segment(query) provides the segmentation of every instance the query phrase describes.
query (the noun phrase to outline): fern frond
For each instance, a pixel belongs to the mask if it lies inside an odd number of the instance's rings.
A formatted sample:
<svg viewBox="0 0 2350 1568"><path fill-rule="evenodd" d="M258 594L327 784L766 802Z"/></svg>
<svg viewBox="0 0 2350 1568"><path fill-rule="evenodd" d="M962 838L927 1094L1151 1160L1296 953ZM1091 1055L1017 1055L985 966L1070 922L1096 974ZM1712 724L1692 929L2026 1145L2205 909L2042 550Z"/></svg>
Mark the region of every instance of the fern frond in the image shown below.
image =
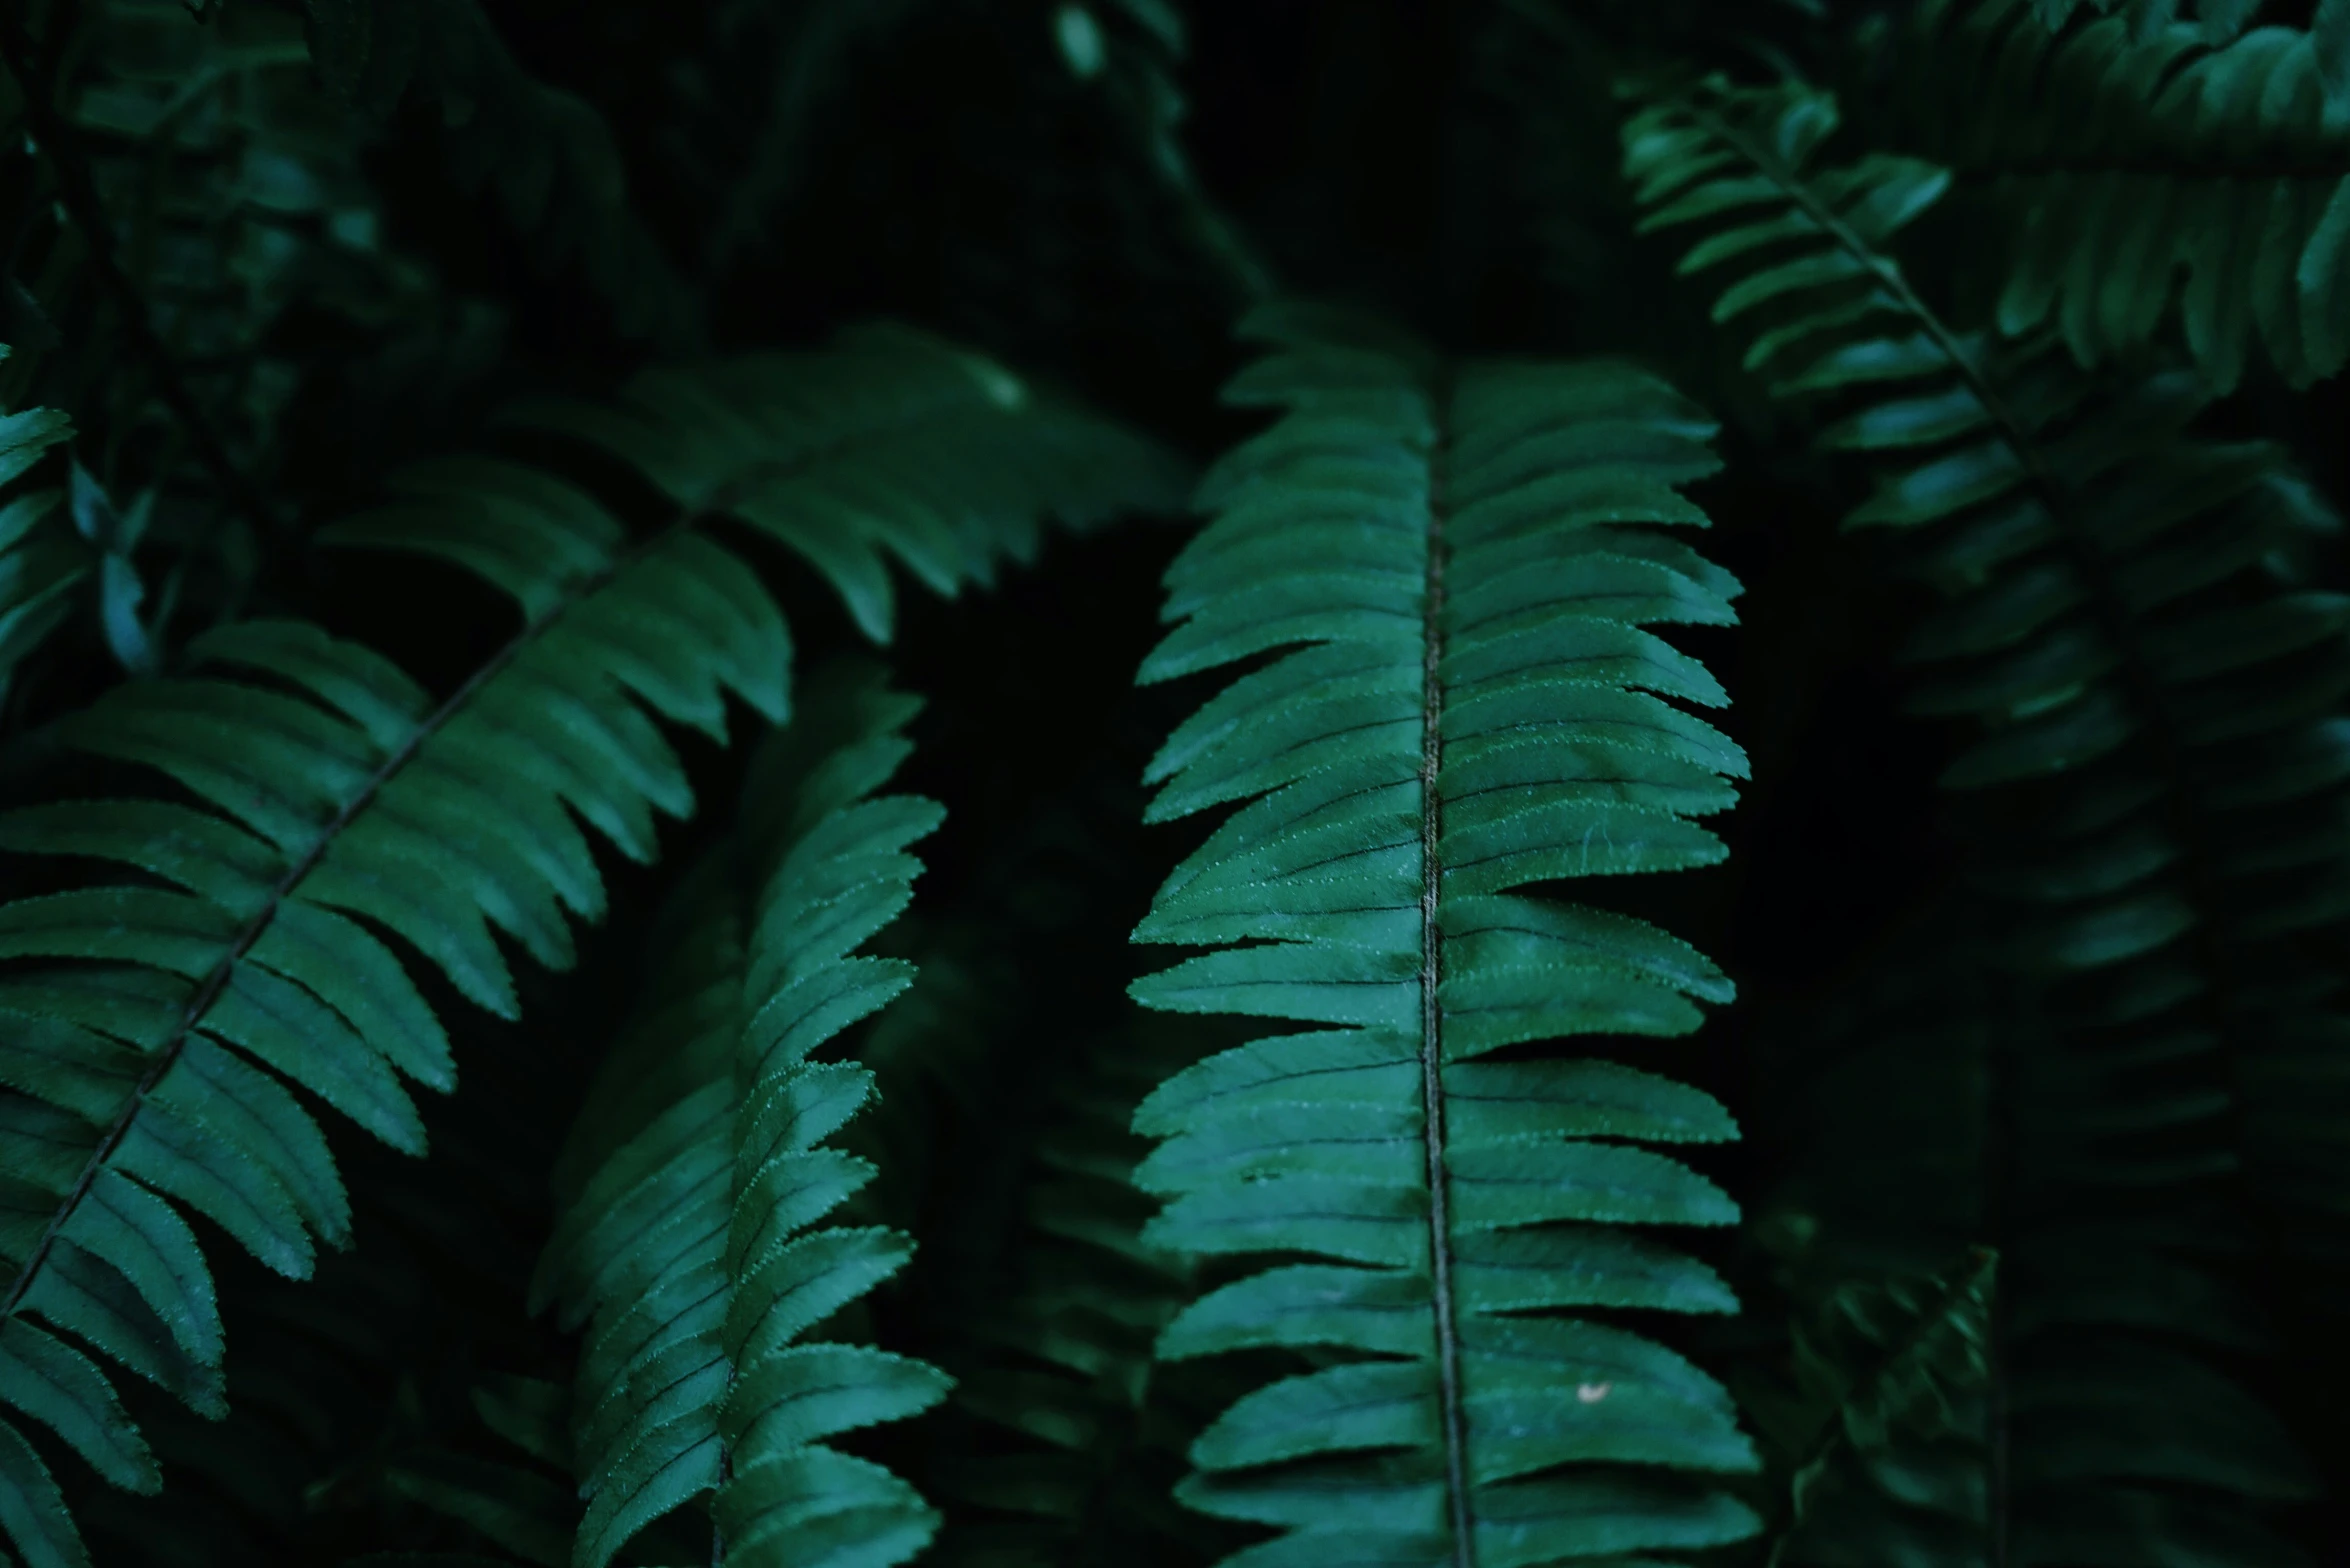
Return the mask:
<svg viewBox="0 0 2350 1568"><path fill-rule="evenodd" d="M1151 767L1159 819L1246 800L1166 882L1136 939L1219 947L1134 985L1146 1006L1323 1024L1240 1047L1177 1075L1141 1106L1135 1127L1161 1140L1136 1180L1170 1201L1144 1239L1182 1254L1308 1257L1252 1272L1190 1304L1159 1341L1169 1360L1253 1347L1308 1351L1317 1366L1242 1398L1192 1445L1191 1506L1295 1531L1232 1561L1537 1562L1573 1555L1696 1548L1745 1537L1757 1522L1718 1482L1757 1463L1718 1386L1678 1356L1626 1329L1561 1311L1728 1313L1736 1302L1710 1269L1628 1226L1728 1225L1738 1210L1712 1182L1638 1144L1721 1141L1735 1128L1708 1096L1591 1054L1519 1049L1572 1036L1680 1036L1731 988L1703 957L1639 920L1517 892L1538 881L1708 866L1724 849L1695 819L1727 809L1746 763L1734 742L1671 701L1720 706L1715 680L1646 625L1731 623L1735 580L1663 530L1706 521L1675 487L1713 471L1709 420L1658 381L1620 364L1489 363L1446 368L1396 334L1278 308L1249 321L1278 348L1235 381L1229 396L1286 413L1210 473L1200 499L1220 513L1168 571L1170 634L1143 665L1144 681L1171 679L1306 643L1234 682L1177 731Z"/></svg>
<svg viewBox="0 0 2350 1568"><path fill-rule="evenodd" d="M1827 1295L1811 1328L1798 1330L1794 1346L1799 1378L1833 1411L1837 1438L1863 1453L1880 1447L1895 1430L1916 1429L1935 1434L1958 1425L1953 1390L1983 1381L1996 1258L1980 1253L1925 1280L1890 1279L1846 1284Z"/></svg>
<svg viewBox="0 0 2350 1568"><path fill-rule="evenodd" d="M1908 654L1927 671L1911 705L1980 726L1945 778L1952 788L2013 802L2043 864L2003 866L1994 878L2036 912L2017 942L2033 968L2116 990L2102 1009L2122 1029L2131 994L2149 1016L2193 1020L2243 1094L2334 1030L2330 990L2306 967L2349 912L2333 898L2339 852L2327 826L2343 798L2338 711L2350 689L2350 609L2304 581L2303 542L2340 524L2273 447L2196 439L2187 433L2207 394L2180 374L2101 389L2041 343L2009 344L1953 331L1869 239L1880 214L1915 212L1941 184L1931 167L1880 158L1813 174L1801 162L1833 120L1832 105L1797 88L1756 94L1713 89L1641 112L1627 128L1627 165L1657 226L1704 220L1720 229L1693 246L1685 270L1735 256L1741 271L1714 309L1725 322L1764 310L1746 360L1782 392L1844 399L1821 444L1879 457L1877 489L1847 523L1900 531L1914 571L1946 595L1946 608L1917 627ZM2296 1162L2335 1159L2331 1141L2243 1132L2237 1152L2263 1161L2278 1193L2322 1206L2328 1179Z"/></svg>
<svg viewBox="0 0 2350 1568"><path fill-rule="evenodd" d="M824 1324L905 1263L912 1240L887 1228L820 1223L867 1180L869 1165L825 1143L872 1095L871 1070L849 1062L811 1059L841 1030L885 1005L911 982L910 964L855 953L906 905L919 863L904 851L938 825L939 807L917 797L875 795L910 748L898 733L919 704L883 687L876 672L848 669L817 685L802 713L753 768L743 833L702 876L658 993L690 1002L664 1008L606 1068L608 1084L645 1085L648 1048L681 1065L593 1126L586 1179L550 1241L533 1294L588 1328L575 1399L577 1457L588 1507L573 1562L601 1568L646 1524L707 1493L718 1544L713 1560L746 1565L803 1561L826 1550L878 1565L905 1560L930 1540L937 1518L910 1486L879 1466L827 1447L822 1439L915 1414L944 1397L948 1380L925 1363L821 1336Z"/></svg>
<svg viewBox="0 0 2350 1568"><path fill-rule="evenodd" d="M1713 83L1642 108L1625 127L1626 168L1652 227L1706 223L1683 269L1730 263L1735 274L1713 313L1756 334L1746 360L1779 390L1838 399L1820 444L1877 458L1877 488L1847 525L1898 530L1910 564L1946 601L1916 626L1907 654L1924 669L1911 706L1974 722L1943 782L1978 803L1986 839L1976 878L2011 904L2000 961L2036 996L2056 1039L2045 1065L1995 1052L1989 1059L1990 1146L2004 1152L2025 1125L2067 1117L2108 1144L2072 1168L2054 1200L2075 1225L2115 1225L2147 1270L2179 1243L2127 1223L2155 1192L2182 1214L2225 1200L2240 1164L2264 1184L2267 1201L2323 1208L2339 1134L2308 1127L2272 1085L2315 1071L2311 1045L2342 1028L2321 945L2343 920L2335 834L2344 775L2312 760L2340 754L2340 703L2350 688L2350 606L2297 580L2296 535L2337 526L2271 448L2194 439L2186 430L2208 392L2181 373L2106 389L2086 380L2059 349L1958 334L1921 300L1879 243L1942 187L1939 170L1883 156L1821 170L1806 161L1836 122L1832 104L1799 86L1745 93ZM2128 1381L2172 1382L2180 1408L2206 1407L2205 1437L2122 1426L2090 1438L2043 1417L2044 1469L2017 1472L2017 1530L2045 1530L2075 1514L2108 1555L2150 1550L2121 1499L2145 1476L2212 1488L2240 1534L2260 1534L2252 1508L2307 1485L2282 1439L2237 1451L2216 1434L2274 1420L2225 1378L2150 1350L2143 1367L2097 1366L2052 1400L2075 1411L2102 1409ZM2011 1153L1997 1152L1991 1178L1983 1241L2008 1257L2019 1312L2035 1275L2013 1237Z"/></svg>
<svg viewBox="0 0 2350 1568"><path fill-rule="evenodd" d="M115 861L159 882L72 891L0 905L0 958L35 963L0 976L0 1082L10 1087L0 1252L15 1268L0 1309L27 1354L59 1369L38 1388L0 1386L0 1400L54 1426L110 1479L152 1486L153 1466L94 1365L30 1321L34 1314L208 1414L223 1409L223 1334L207 1264L176 1202L218 1224L265 1265L295 1278L348 1236L348 1203L318 1127L287 1081L400 1150L422 1152L423 1126L400 1078L446 1090L454 1075L444 1031L378 929L397 935L476 1005L510 1018L518 1006L500 934L556 969L573 961L570 919L603 913L604 889L582 823L638 861L654 855L656 815L683 816L693 796L655 717L723 736L728 692L773 720L787 712L790 642L781 616L749 567L706 533L713 509L728 506L794 545L851 594L867 624L887 630L886 549L949 590L988 568L994 552L1033 549L1041 512L1087 517L1164 482L1164 458L1099 420L1013 398L1008 372L928 340L885 339L651 383L622 423L631 454L695 499L672 526L632 545L593 499L540 471L489 459L440 461L405 476L407 503L328 528L329 542L420 550L473 570L521 606L524 629L439 705L381 657L296 622L240 622L196 641L197 674L122 686L63 727L69 746L161 772L194 800L64 801L0 817L0 847ZM30 1448L0 1440L0 1457L42 1511L9 1514L70 1561L80 1546L46 1511L55 1491Z"/></svg>
<svg viewBox="0 0 2350 1568"><path fill-rule="evenodd" d="M2138 355L2176 320L2199 370L2222 392L2234 388L2258 353L2293 387L2336 374L2350 361L2350 7L2342 7L2330 33L2261 26L2225 42L2184 22L2141 31L2118 16L2096 19L2052 37L2021 0L1931 0L1898 24L1875 134L1880 144L1940 161L1980 192L1982 217L2006 233L2008 256L1998 324L2011 335L2049 324L2083 365Z"/></svg>

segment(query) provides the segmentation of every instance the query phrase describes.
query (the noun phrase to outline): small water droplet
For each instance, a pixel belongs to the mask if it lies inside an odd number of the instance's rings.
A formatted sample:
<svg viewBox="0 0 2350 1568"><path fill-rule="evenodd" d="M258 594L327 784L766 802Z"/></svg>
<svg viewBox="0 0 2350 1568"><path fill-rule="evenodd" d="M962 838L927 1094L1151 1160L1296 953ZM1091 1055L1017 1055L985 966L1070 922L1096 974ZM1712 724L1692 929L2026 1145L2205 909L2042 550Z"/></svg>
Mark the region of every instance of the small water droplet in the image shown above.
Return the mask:
<svg viewBox="0 0 2350 1568"><path fill-rule="evenodd" d="M1612 1390L1612 1382L1581 1383L1576 1390L1578 1401L1585 1404L1594 1404L1606 1399Z"/></svg>

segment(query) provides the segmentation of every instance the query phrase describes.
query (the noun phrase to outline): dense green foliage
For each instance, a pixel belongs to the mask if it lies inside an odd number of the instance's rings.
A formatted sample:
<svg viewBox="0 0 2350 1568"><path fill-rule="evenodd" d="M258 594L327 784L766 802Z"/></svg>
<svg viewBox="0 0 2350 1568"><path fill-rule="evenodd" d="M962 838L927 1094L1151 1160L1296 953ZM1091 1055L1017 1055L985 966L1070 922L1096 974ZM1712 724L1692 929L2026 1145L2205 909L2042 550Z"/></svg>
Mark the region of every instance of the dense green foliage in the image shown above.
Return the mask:
<svg viewBox="0 0 2350 1568"><path fill-rule="evenodd" d="M1139 0L19 0L0 34L0 1563L1044 1568L2318 1568L2350 1528L2350 1354L2350 596L2338 517L2350 484L2350 9L2345 0L1343 0L1260 8Z"/></svg>

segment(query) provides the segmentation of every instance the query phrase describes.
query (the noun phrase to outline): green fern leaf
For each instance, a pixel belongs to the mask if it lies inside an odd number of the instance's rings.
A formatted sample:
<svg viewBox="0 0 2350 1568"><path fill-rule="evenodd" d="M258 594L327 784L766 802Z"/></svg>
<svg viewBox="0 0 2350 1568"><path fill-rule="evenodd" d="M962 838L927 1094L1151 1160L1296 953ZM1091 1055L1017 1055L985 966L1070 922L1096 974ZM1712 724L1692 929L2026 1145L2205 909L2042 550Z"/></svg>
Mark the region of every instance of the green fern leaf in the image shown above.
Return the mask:
<svg viewBox="0 0 2350 1568"><path fill-rule="evenodd" d="M2339 609L2297 582L2295 536L2333 527L2272 450L2194 439L2187 428L2209 393L2192 377L2173 373L2108 388L2087 381L2058 346L1957 333L1923 302L1885 251L1873 214L1913 211L1936 172L1884 157L1817 169L1808 160L1835 122L1833 106L1799 85L1747 93L1715 83L1650 103L1625 125L1626 167L1651 225L1782 225L1739 264L1768 277L1826 257L1754 324L1748 360L1779 392L1826 398L1845 413L1820 438L1874 459L1878 489L1846 521L1896 533L1905 568L1941 590L1945 603L1917 623L1907 651L1923 671L1912 706L1974 722L1943 782L1976 803L1987 835L1978 880L2009 901L1994 959L2054 1022L2037 1057L1993 1051L1938 1069L1924 1049L1904 1057L1916 1077L1963 1067L1990 1109L1962 1181L1984 1185L1982 1231L1942 1238L1948 1249L1979 1241L2011 1260L2018 1317L2039 1310L2044 1254L2109 1225L2121 1239L2104 1260L2129 1278L2201 1272L2225 1239L2203 1224L2180 1237L2130 1227L2151 1196L2193 1215L2241 1161L2274 1203L2317 1211L2340 1144L2287 1111L2278 1085L2314 1075L2309 1042L2335 1027L2327 990L2290 933L2336 923L2331 818L2342 782L2296 765L2313 746L2332 751L2350 666ZM2206 1510L2258 1560L2279 1553L2256 1508L2306 1486L2305 1470L2269 1414L2214 1368L2126 1334L2135 1314L2098 1302L2110 1352L1998 1336L1995 1381L2041 1358L2036 1411L2015 1416L2014 1540L2072 1531L2059 1555L2143 1556L2164 1531L2137 1490L2148 1478L2211 1489ZM2062 1128L2089 1141L2044 1175L2033 1141ZM2168 1158L2137 1154L2131 1137L2170 1139ZM2168 1400L2163 1419L2114 1412Z"/></svg>
<svg viewBox="0 0 2350 1568"><path fill-rule="evenodd" d="M696 898L655 994L694 997L689 1011L661 1007L604 1068L622 1111L584 1122L570 1162L587 1173L550 1242L533 1289L537 1303L560 1302L566 1324L588 1323L574 1409L586 1509L573 1562L601 1568L648 1522L706 1495L727 1563L789 1563L831 1549L877 1565L905 1560L931 1538L936 1516L902 1480L823 1444L828 1437L921 1412L946 1394L945 1377L924 1363L810 1334L903 1264L913 1244L897 1231L819 1223L867 1180L871 1166L824 1143L870 1098L873 1074L859 1065L810 1058L837 1034L906 989L911 965L854 952L905 907L919 863L904 850L936 827L940 808L914 797L873 795L907 750L898 733L919 705L882 687L877 672L847 668L818 683L799 716L755 767L742 831L688 889ZM659 1079L662 1096L642 1093L655 1051L696 1070Z"/></svg>
<svg viewBox="0 0 2350 1568"><path fill-rule="evenodd" d="M57 409L34 408L0 416L0 486L11 484L30 470L47 450L70 439L73 433L70 419ZM6 344L0 344L0 362L4 362L11 352Z"/></svg>
<svg viewBox="0 0 2350 1568"><path fill-rule="evenodd" d="M1694 1092L1611 1062L1515 1049L1569 1035L1683 1035L1727 985L1696 953L1639 921L1528 897L1528 882L1712 864L1723 847L1693 819L1725 808L1745 760L1726 736L1640 687L1707 689L1644 623L1729 624L1736 583L1656 527L1704 521L1673 487L1713 470L1709 420L1657 381L1618 364L1492 363L1448 369L1396 334L1291 307L1252 316L1248 330L1278 346L1232 384L1234 401L1282 407L1286 417L1218 465L1202 494L1222 511L1168 571L1173 630L1144 664L1143 680L1168 680L1305 642L1231 685L1152 765L1161 816L1247 799L1163 886L1137 940L1228 945L1135 983L1145 1005L1337 1026L1262 1039L1176 1075L1138 1110L1136 1129L1162 1140L1136 1179L1169 1200L1144 1240L1179 1253L1312 1258L1246 1274L1190 1305L1161 1339L1167 1357L1233 1348L1312 1349L1315 1367L1247 1394L1198 1438L1182 1497L1197 1509L1294 1531L1232 1561L1512 1562L1713 1545L1747 1536L1757 1521L1715 1481L1757 1463L1717 1386L1662 1347L1564 1311L1729 1312L1734 1298L1696 1261L1625 1226L1729 1224L1736 1206L1703 1177L1621 1139L1727 1137L1728 1118Z"/></svg>
<svg viewBox="0 0 2350 1568"><path fill-rule="evenodd" d="M63 725L69 745L162 773L193 800L52 803L0 818L0 847L109 858L171 885L97 887L0 905L0 957L24 963L0 980L0 1080L10 1091L0 1250L14 1269L0 1316L35 1314L209 1415L221 1411L223 1334L207 1264L177 1202L218 1225L272 1270L307 1277L316 1243L348 1240L349 1207L303 1095L326 1103L396 1149L422 1152L423 1126L402 1079L445 1090L454 1079L446 1036L381 932L420 952L469 1001L508 1018L518 1006L502 938L556 969L572 963L571 919L600 917L606 896L582 824L640 861L656 852L656 818L693 808L682 765L653 720L692 723L723 739L728 692L772 720L788 708L789 634L754 572L707 533L718 511L740 506L799 538L822 567L841 536L878 573L891 552L951 589L1034 547L1044 516L1086 520L1165 488L1168 460L1111 425L1043 400L1023 401L1009 372L930 340L881 335L831 351L653 382L632 404L632 454L695 495L673 525L633 545L594 500L543 472L488 458L425 464L398 482L407 501L326 529L328 543L420 550L470 569L513 597L525 619L517 637L439 705L381 657L296 622L241 622L196 640L193 673L126 684ZM88 1423L113 1431L120 1412L83 1400ZM853 530L838 500L854 484Z"/></svg>
<svg viewBox="0 0 2350 1568"><path fill-rule="evenodd" d="M2257 351L2294 387L2340 372L2350 350L2350 120L2341 91L2350 68L2350 8L2334 5L2317 30L2236 27L2178 23L2145 30L2112 16L2051 36L2020 0L1935 0L1912 11L1891 44L1893 63L1875 131L1885 145L1930 157L1982 186L1983 209L2008 235L2009 262L1998 317L2009 335L2048 324L2084 365L2138 356L2175 318L2198 367L2219 391L2235 388Z"/></svg>

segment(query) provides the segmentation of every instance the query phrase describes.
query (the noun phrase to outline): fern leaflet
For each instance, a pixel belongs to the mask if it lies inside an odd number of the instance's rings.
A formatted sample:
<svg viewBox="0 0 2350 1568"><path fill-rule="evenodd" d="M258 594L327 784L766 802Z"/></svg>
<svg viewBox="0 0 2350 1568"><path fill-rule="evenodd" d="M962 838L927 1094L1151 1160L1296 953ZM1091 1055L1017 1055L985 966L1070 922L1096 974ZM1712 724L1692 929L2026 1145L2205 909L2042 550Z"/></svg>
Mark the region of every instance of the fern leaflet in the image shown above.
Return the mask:
<svg viewBox="0 0 2350 1568"><path fill-rule="evenodd" d="M1717 1481L1757 1463L1718 1386L1676 1355L1630 1331L1560 1311L1730 1312L1735 1300L1708 1268L1624 1226L1730 1224L1737 1209L1712 1183L1638 1143L1725 1140L1734 1127L1708 1096L1597 1057L1522 1049L1570 1035L1678 1036L1731 988L1704 958L1641 921L1515 892L1531 882L1707 866L1724 850L1694 819L1728 808L1745 760L1734 742L1670 701L1720 706L1715 680L1644 623L1729 624L1735 581L1661 529L1705 520L1673 487L1713 471L1709 421L1659 382L1618 364L1438 364L1408 340L1295 308L1268 308L1246 326L1278 347L1231 386L1234 401L1284 407L1285 417L1212 470L1199 499L1221 512L1168 571L1170 634L1144 664L1143 680L1168 680L1306 642L1228 686L1176 732L1151 767L1157 819L1247 800L1163 886L1136 939L1220 947L1135 984L1147 1006L1322 1023L1211 1057L1154 1092L1135 1124L1160 1142L1135 1179L1170 1200L1144 1240L1178 1253L1307 1256L1248 1274L1192 1303L1161 1336L1167 1359L1249 1348L1300 1349L1315 1367L1246 1395L1192 1445L1191 1506L1294 1531L1231 1560L1251 1565L1346 1561L1530 1564L1569 1555L1695 1548L1743 1538L1757 1522Z"/></svg>

